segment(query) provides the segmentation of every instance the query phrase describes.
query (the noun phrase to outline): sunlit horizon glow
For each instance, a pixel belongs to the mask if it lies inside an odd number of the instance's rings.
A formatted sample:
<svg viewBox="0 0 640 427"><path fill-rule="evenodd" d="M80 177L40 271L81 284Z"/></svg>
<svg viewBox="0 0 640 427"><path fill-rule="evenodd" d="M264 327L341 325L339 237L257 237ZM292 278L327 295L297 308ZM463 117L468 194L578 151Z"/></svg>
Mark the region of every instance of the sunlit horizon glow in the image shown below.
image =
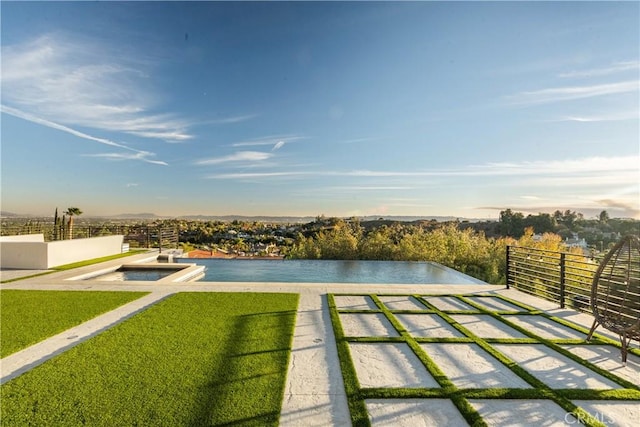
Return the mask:
<svg viewBox="0 0 640 427"><path fill-rule="evenodd" d="M640 4L633 2L55 2L47 3L7 2L2 5L1 121L1 211L20 214L51 215L55 207L79 206L88 217L147 212L163 216L208 215L281 216L448 216L494 220L506 208L530 214L572 210L593 218L605 209L611 217L640 218Z"/></svg>

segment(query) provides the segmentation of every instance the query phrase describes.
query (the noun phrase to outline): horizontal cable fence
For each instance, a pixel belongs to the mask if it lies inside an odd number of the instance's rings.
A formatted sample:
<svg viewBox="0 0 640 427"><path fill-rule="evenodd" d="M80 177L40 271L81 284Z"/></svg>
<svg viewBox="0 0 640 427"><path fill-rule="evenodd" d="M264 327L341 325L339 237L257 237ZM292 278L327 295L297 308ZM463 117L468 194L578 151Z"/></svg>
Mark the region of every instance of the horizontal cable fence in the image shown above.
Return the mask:
<svg viewBox="0 0 640 427"><path fill-rule="evenodd" d="M553 251L533 248L514 246L508 246L506 251L507 279L507 288L513 287L523 292L537 296L550 301L558 303L561 308L567 307L586 312L591 312L590 303L591 285L598 266L598 260L579 254Z"/></svg>
<svg viewBox="0 0 640 427"><path fill-rule="evenodd" d="M139 226L121 225L100 225L96 226L78 225L57 225L41 223L34 224L3 226L0 231L0 235L4 236L34 234L44 234L44 241L51 241L97 237L103 236L124 235L123 243L128 243L130 248L177 248L179 241L178 227L143 225Z"/></svg>

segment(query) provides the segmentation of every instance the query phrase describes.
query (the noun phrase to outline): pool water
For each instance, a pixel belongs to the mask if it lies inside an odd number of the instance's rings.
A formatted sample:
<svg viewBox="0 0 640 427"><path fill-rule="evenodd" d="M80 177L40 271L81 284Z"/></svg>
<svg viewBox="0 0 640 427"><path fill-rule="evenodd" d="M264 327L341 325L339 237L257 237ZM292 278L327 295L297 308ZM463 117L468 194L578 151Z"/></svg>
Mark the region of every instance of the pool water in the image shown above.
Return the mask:
<svg viewBox="0 0 640 427"><path fill-rule="evenodd" d="M218 282L249 282L356 283L395 284L485 284L484 282L436 263L428 262L380 261L297 260L262 260L240 259L197 259L183 258L176 260L181 263L194 263L206 267L205 274L201 281Z"/></svg>
<svg viewBox="0 0 640 427"><path fill-rule="evenodd" d="M138 270L124 269L122 270L118 270L100 275L96 277L92 277L93 280L110 281L156 281L166 277L177 272L175 269L144 269Z"/></svg>

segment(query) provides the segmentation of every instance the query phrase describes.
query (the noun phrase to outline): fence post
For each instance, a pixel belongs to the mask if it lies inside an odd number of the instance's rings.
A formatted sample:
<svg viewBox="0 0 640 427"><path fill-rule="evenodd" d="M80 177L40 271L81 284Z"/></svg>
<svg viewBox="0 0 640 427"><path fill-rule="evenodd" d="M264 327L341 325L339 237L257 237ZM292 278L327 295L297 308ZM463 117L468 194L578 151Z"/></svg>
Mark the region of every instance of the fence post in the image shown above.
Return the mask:
<svg viewBox="0 0 640 427"><path fill-rule="evenodd" d="M510 287L509 283L510 275L510 250L511 246L507 244L506 249L506 274L505 272L506 278L506 288L509 289Z"/></svg>
<svg viewBox="0 0 640 427"><path fill-rule="evenodd" d="M565 253L560 253L560 308L565 308L565 290L566 292L565 285Z"/></svg>

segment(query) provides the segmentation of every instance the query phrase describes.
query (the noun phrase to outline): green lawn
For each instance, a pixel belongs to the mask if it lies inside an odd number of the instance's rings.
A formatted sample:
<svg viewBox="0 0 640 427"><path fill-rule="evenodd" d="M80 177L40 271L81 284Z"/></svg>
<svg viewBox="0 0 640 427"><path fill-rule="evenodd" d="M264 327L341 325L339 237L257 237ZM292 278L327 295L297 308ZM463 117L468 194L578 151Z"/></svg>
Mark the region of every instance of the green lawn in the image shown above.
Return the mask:
<svg viewBox="0 0 640 427"><path fill-rule="evenodd" d="M53 291L1 290L0 295L0 336L1 340L0 357L4 357L106 312L126 303L134 300L146 294L141 292L104 292L82 291Z"/></svg>
<svg viewBox="0 0 640 427"><path fill-rule="evenodd" d="M11 381L2 386L2 425L90 425L94 426L135 425L160 426L251 425L259 426L277 425L283 396L298 299L295 294L212 293L181 293L172 296L128 320Z"/></svg>

